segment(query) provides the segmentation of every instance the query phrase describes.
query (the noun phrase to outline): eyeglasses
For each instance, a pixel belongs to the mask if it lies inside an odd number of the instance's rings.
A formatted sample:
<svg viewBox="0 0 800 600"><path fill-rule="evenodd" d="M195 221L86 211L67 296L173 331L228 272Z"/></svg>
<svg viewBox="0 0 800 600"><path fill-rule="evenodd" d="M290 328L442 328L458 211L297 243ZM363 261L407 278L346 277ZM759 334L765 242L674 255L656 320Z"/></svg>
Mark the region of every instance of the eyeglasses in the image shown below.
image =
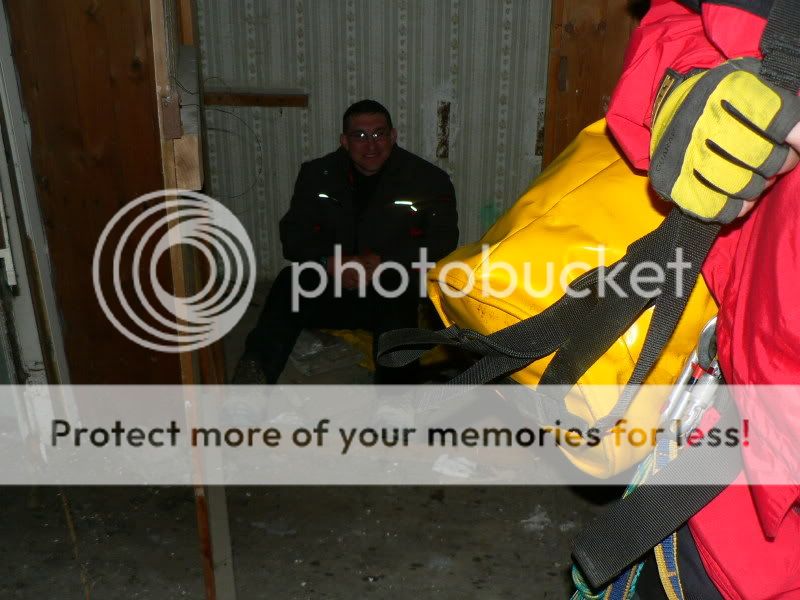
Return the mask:
<svg viewBox="0 0 800 600"><path fill-rule="evenodd" d="M369 139L377 143L388 139L390 132L382 128L376 130L371 133L363 130L357 130L347 133L346 136L352 141L362 143L366 143Z"/></svg>

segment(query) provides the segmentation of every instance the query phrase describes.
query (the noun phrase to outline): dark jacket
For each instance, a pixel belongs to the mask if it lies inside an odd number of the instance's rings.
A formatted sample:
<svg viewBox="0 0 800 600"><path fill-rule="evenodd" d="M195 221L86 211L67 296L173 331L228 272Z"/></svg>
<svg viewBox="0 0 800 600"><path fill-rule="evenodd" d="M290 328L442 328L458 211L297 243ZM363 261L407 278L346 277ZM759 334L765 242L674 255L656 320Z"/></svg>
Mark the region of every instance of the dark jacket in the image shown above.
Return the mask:
<svg viewBox="0 0 800 600"><path fill-rule="evenodd" d="M296 182L290 209L280 222L280 231L285 259L299 262L319 259L333 255L335 244L341 244L343 255L359 254L371 251L381 256L383 261L395 261L408 266L419 257L420 248L427 247L429 260L435 261L445 256L456 247L458 240L457 213L454 188L447 174L436 166L396 145L383 168L375 191L367 206L357 219L354 202L352 165L347 153L343 148L302 165Z"/></svg>

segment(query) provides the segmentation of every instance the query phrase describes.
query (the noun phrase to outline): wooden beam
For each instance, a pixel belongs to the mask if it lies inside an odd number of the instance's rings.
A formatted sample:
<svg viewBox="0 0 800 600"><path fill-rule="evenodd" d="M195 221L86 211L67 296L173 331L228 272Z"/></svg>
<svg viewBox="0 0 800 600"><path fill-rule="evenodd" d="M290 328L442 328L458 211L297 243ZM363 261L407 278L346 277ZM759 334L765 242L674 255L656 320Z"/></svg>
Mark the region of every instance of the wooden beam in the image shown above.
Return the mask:
<svg viewBox="0 0 800 600"><path fill-rule="evenodd" d="M272 107L285 107L304 108L308 107L308 94L304 93L257 93L222 91L213 91L205 90L204 95L204 105L229 106Z"/></svg>
<svg viewBox="0 0 800 600"><path fill-rule="evenodd" d="M177 0L179 35L181 45L188 45L195 46L195 33L193 3L192 0Z"/></svg>
<svg viewBox="0 0 800 600"><path fill-rule="evenodd" d="M213 501L209 497L209 488L200 484L198 475L201 458L199 454L192 453L195 469L194 486L195 508L203 571L206 600L235 600L236 596L234 581L230 535L224 489L212 491ZM192 166L199 167L200 157L199 138L199 123L186 123L190 132L176 140L165 135L163 103L157 103L161 137L161 155L165 189L175 188L183 178L195 179ZM186 59L182 73L170 73L169 51L180 54L175 40L169 37L164 27L164 0L149 0L150 5L156 91L162 98L172 92L170 81L180 74L189 79ZM186 297L197 292L196 267L197 252L181 243L174 226L168 230L170 245L170 259L174 289L177 296ZM191 386L200 383L200 352L181 352L179 355L182 381L185 386L186 419L192 426L197 423L195 394ZM177 313L178 320L185 320L185 315ZM191 143L190 136L196 141L196 145ZM171 41L175 46L166 48Z"/></svg>
<svg viewBox="0 0 800 600"><path fill-rule="evenodd" d="M621 72L624 54L630 34L636 25L636 20L629 10L629 0L552 0L552 13L545 126L543 167L549 164L572 140L583 128L604 116L613 90Z"/></svg>

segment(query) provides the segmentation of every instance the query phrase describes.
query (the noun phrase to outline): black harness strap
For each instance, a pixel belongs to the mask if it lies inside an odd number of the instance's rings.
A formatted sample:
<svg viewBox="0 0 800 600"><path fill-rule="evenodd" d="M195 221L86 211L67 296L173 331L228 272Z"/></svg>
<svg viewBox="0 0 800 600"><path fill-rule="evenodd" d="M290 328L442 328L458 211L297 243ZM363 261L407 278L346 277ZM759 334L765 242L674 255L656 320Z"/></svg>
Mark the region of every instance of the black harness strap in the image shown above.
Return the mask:
<svg viewBox="0 0 800 600"><path fill-rule="evenodd" d="M605 512L597 517L573 541L573 557L587 582L593 589L602 589L630 565L638 561L650 550L675 531L726 488L728 484L707 485L709 480L732 482L741 470L741 456L737 454L738 460L730 460L730 454L708 445L701 445L680 451L675 459L626 497L617 501ZM716 404L721 419L714 426L721 431L738 427L738 413L724 388L720 388Z"/></svg>
<svg viewBox="0 0 800 600"><path fill-rule="evenodd" d="M774 0L773 4L761 42L761 48L763 56L762 66L760 72L763 77L774 84L796 93L800 90L800 8L796 0Z"/></svg>
<svg viewBox="0 0 800 600"><path fill-rule="evenodd" d="M677 270L664 269L667 276L664 286L664 292L656 301L654 312L642 349L628 384L616 404L607 415L595 425L601 431L606 431L624 416L633 400L638 386L642 384L652 369L672 335L684 311L689 298L699 278L702 265L720 229L719 224L701 222L680 213L677 225L677 230L672 247L675 252L680 248L686 253L684 258L690 265L685 274L679 275ZM678 277L685 277L685 289L680 289Z"/></svg>

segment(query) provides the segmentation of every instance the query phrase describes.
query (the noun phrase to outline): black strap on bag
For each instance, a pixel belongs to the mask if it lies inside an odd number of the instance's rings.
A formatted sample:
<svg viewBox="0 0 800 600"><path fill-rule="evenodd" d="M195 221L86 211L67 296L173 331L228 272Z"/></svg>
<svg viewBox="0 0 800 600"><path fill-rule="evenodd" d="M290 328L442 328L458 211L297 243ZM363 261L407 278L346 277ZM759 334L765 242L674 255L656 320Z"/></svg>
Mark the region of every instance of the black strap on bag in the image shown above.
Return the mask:
<svg viewBox="0 0 800 600"><path fill-rule="evenodd" d="M540 385L572 387L646 309L654 305L654 312L641 353L625 390L609 414L593 427L606 432L627 410L635 395L636 389L646 378L673 332L699 275L700 268L719 230L719 225L694 220L675 208L657 229L633 243L623 259L607 268L591 270L570 285L573 292L565 295L541 313L489 335L453 326L437 332L415 329L402 329L386 333L379 340L378 360L385 366L403 366L417 359L432 346L439 344L455 347L481 355L477 363L447 383L461 385L480 385L505 377L527 366L535 360L557 352L540 380ZM631 288L631 271L644 261L658 265L667 276L659 288L649 290L655 298L644 297ZM550 398L541 411L551 423L558 420L565 429L574 428L584 431L588 425L566 410L562 399ZM575 296L598 288L605 273L616 273L615 280L623 294ZM680 289L677 270L667 267L679 254L679 248L683 259L691 265L682 276L687 289Z"/></svg>
<svg viewBox="0 0 800 600"><path fill-rule="evenodd" d="M719 225L695 220L674 208L656 231L660 234L649 239L641 255L633 256L630 264L635 266L649 260L659 265L667 276L655 301L653 316L639 357L626 387L612 410L594 426L601 432L609 430L627 411L640 385L649 373L672 335L698 278L701 267L719 231ZM540 385L558 385L573 386L584 374L632 324L646 307L629 299L613 297L579 327L574 335L556 354L541 378ZM684 253L683 259L691 265L684 275L688 285L687 289L680 290L677 270L668 269L668 263L678 256L679 250Z"/></svg>

